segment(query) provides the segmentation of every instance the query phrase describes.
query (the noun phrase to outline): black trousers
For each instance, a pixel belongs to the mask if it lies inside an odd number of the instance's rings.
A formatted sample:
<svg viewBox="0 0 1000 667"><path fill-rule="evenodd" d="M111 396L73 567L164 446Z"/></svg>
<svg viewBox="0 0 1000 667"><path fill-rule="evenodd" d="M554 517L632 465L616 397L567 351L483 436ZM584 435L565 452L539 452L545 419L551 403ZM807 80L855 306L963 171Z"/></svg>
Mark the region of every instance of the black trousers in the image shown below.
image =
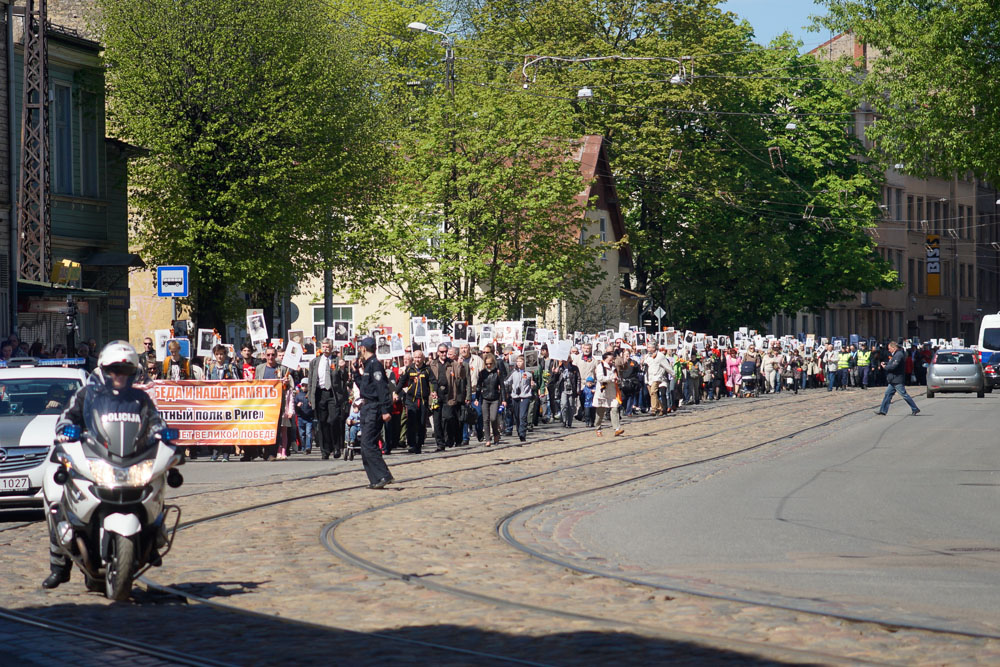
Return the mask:
<svg viewBox="0 0 1000 667"><path fill-rule="evenodd" d="M333 427L330 417L329 411L330 405L333 395L331 391L317 388L316 393L316 417L315 438L323 456L329 456L333 450Z"/></svg>
<svg viewBox="0 0 1000 667"><path fill-rule="evenodd" d="M401 414L393 414L388 422L384 422L384 449L387 454L400 446L400 440Z"/></svg>
<svg viewBox="0 0 1000 667"><path fill-rule="evenodd" d="M444 449L447 445L445 429L445 421L443 415L443 407L439 406L437 409L431 412L431 420L435 442L437 449Z"/></svg>
<svg viewBox="0 0 1000 667"><path fill-rule="evenodd" d="M361 410L361 450L363 466L371 484L391 476L378 445L379 438L382 432L383 421L375 405L365 404Z"/></svg>
<svg viewBox="0 0 1000 667"><path fill-rule="evenodd" d="M416 404L407 404L406 435L407 448L412 452L421 452L426 438L426 421L428 410L425 402L421 401Z"/></svg>
<svg viewBox="0 0 1000 667"><path fill-rule="evenodd" d="M441 414L443 422L443 429L446 446L453 447L459 445L462 441L462 423L460 417L462 404L453 406L443 405L441 409Z"/></svg>
<svg viewBox="0 0 1000 667"><path fill-rule="evenodd" d="M332 430L333 441L332 448L335 455L339 454L345 447L345 436L346 416L342 410L338 416L334 418L331 430Z"/></svg>

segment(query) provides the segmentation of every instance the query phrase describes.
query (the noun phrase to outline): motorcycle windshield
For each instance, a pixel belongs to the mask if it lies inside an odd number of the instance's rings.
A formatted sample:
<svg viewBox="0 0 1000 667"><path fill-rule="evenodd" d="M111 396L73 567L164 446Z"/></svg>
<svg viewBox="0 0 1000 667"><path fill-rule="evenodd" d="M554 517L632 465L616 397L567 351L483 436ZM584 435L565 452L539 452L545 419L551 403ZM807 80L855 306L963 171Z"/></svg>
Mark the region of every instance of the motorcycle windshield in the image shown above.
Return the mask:
<svg viewBox="0 0 1000 667"><path fill-rule="evenodd" d="M130 397L135 390L126 390L122 392L114 392L104 389L91 389L87 393L84 403L84 412L85 426L88 433L111 454L121 458L128 458L140 452L147 447L148 440L145 436L146 426L143 422L140 401Z"/></svg>

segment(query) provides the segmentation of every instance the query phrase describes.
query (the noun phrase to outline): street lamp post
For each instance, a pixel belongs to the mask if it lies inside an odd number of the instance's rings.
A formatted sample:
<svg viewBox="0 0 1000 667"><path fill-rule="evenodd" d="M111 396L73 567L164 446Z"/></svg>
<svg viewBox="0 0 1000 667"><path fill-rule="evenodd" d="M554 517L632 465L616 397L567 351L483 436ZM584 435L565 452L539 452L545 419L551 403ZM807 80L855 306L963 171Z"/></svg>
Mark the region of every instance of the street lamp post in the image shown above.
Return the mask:
<svg viewBox="0 0 1000 667"><path fill-rule="evenodd" d="M457 152L457 143L455 133L455 71L454 38L446 33L431 28L424 23L415 21L408 24L407 28L414 31L428 33L440 36L445 49L446 83L451 104L451 115L449 119L449 130L452 158L450 172L449 191L446 195L443 203L444 223L444 231L447 232L451 208L450 203L455 194L457 181L457 171L454 157ZM458 225L452 225L458 241L459 230ZM468 314L453 313L449 315L458 315L460 319L464 314L468 320ZM457 284L456 292L461 292L461 280ZM445 290L447 293L447 283L445 283Z"/></svg>
<svg viewBox="0 0 1000 667"><path fill-rule="evenodd" d="M453 37L444 32L433 29L421 22L410 22L407 27L408 29L419 32L424 32L437 35L442 38L442 44L445 48L446 79L446 83L451 99L454 100L455 93L454 42Z"/></svg>

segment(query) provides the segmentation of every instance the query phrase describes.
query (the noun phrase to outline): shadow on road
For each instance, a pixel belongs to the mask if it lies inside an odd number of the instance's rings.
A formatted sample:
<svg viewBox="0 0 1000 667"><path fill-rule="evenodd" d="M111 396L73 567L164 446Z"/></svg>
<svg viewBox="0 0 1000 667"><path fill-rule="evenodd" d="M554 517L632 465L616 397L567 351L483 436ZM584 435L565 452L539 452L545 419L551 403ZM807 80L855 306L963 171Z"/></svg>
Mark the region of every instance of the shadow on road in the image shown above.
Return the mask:
<svg viewBox="0 0 1000 667"><path fill-rule="evenodd" d="M312 627L298 623L222 611L203 605L145 598L137 592L138 601L110 605L86 603L22 608L17 611L188 654L229 664L280 665L384 665L388 662L436 665L480 665L511 664L510 660L553 665L650 665L672 663L761 665L777 663L745 653L707 647L691 642L655 639L625 632L560 631L560 621L554 619L551 633L541 636L512 634L459 625L427 625L387 629L370 633L354 632L347 629ZM503 614L508 623L510 612L484 609L484 617L469 622L488 623L491 614ZM325 620L321 604L308 621L319 624ZM214 585L228 591L234 584L219 582Z"/></svg>
<svg viewBox="0 0 1000 667"><path fill-rule="evenodd" d="M6 509L0 510L0 528L7 523L20 523L40 521L45 521L45 515L43 509L39 508L17 508L15 509Z"/></svg>

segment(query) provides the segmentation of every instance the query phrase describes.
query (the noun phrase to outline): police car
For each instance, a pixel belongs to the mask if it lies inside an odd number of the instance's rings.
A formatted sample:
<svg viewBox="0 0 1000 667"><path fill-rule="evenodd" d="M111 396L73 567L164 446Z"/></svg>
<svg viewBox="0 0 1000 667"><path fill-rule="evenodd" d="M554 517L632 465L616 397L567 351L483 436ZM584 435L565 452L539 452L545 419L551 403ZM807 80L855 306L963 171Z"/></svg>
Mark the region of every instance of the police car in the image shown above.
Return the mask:
<svg viewBox="0 0 1000 667"><path fill-rule="evenodd" d="M0 363L0 508L42 505L42 478L44 464L54 440L56 422L74 394L87 380L83 359L51 359L16 358Z"/></svg>

